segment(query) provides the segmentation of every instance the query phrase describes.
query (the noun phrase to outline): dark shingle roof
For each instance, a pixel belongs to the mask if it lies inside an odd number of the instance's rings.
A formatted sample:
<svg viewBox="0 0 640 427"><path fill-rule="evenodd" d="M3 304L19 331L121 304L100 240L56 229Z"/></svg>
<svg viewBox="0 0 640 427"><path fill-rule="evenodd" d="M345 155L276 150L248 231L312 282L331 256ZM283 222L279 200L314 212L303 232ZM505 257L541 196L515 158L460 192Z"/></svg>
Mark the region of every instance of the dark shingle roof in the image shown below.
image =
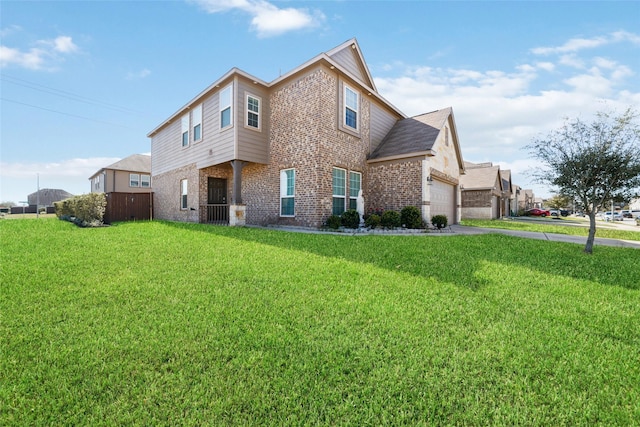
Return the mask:
<svg viewBox="0 0 640 427"><path fill-rule="evenodd" d="M441 130L451 114L452 110L451 107L417 116L400 120L397 122L370 156L370 159L380 158L427 151L432 149L435 142Z"/></svg>

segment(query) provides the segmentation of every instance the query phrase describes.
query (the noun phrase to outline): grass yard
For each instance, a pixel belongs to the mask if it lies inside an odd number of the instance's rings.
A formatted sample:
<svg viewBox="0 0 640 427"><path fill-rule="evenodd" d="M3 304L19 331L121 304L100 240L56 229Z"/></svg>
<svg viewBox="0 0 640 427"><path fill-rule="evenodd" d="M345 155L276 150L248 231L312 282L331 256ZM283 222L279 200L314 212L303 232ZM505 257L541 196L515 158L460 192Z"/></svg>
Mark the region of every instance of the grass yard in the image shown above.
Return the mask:
<svg viewBox="0 0 640 427"><path fill-rule="evenodd" d="M578 245L494 235L468 236L359 236L289 233L281 231L160 222L121 223L110 227L86 230L55 219L0 221L0 425L213 425L541 425L640 425L640 266L638 250L600 246L591 257Z"/></svg>

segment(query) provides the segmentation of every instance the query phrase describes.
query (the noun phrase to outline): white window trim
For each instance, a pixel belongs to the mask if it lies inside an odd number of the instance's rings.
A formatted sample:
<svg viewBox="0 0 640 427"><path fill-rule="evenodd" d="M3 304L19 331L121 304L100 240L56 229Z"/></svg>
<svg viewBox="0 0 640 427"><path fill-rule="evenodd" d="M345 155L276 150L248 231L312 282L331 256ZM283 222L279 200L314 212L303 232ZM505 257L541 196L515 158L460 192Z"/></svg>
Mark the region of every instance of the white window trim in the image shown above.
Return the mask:
<svg viewBox="0 0 640 427"><path fill-rule="evenodd" d="M221 89L219 93L219 119L218 117L219 123L219 128L222 129L232 128L234 122L233 105L233 84L229 84L229 85ZM228 108L230 109L229 124L223 127L222 124L222 112ZM222 98L223 93L229 89L229 104L222 104L223 99Z"/></svg>
<svg viewBox="0 0 640 427"><path fill-rule="evenodd" d="M140 187L140 182L141 184L140 178L140 174L134 173L130 173L129 180L129 187L135 188ZM134 181L133 177L136 177L137 185L132 185L133 180Z"/></svg>
<svg viewBox="0 0 640 427"><path fill-rule="evenodd" d="M145 188L151 188L151 176L149 175L145 175L141 174L140 177L140 187ZM145 180L145 176L146 178L146 182L148 185L144 186Z"/></svg>
<svg viewBox="0 0 640 427"><path fill-rule="evenodd" d="M355 132L359 132L360 128L359 124L360 120L360 93L345 83L343 86L343 109L342 114L343 118L342 123L344 128ZM347 92L348 90L356 94L357 103L355 111L353 108L347 106ZM355 128L347 124L347 108L355 112L356 116L356 126Z"/></svg>
<svg viewBox="0 0 640 427"><path fill-rule="evenodd" d="M341 198L343 201L343 212L347 210L346 201L348 198L349 184L348 179L348 175L347 170L342 168L334 167L332 170L332 215L333 213L333 198ZM338 170L343 171L345 175L344 178L344 195L335 194L334 189L333 180L334 174L334 170Z"/></svg>
<svg viewBox="0 0 640 427"><path fill-rule="evenodd" d="M184 179L180 180L180 210L186 210L188 209L188 179ZM186 199L186 203L183 203L184 199L184 196L187 196Z"/></svg>
<svg viewBox="0 0 640 427"><path fill-rule="evenodd" d="M294 168L290 168L288 169L284 169L280 171L280 217L295 217L295 195L296 177L296 173ZM291 215L286 215L282 213L282 199L287 198L293 199L294 203L294 213ZM293 171L293 194L291 195L287 194L288 183L287 176L287 171Z"/></svg>
<svg viewBox="0 0 640 427"><path fill-rule="evenodd" d="M198 142L202 140L202 104L200 104L192 110L192 129L194 141L192 142ZM196 140L196 132L195 130L197 126L200 126L200 137Z"/></svg>
<svg viewBox="0 0 640 427"><path fill-rule="evenodd" d="M245 128L256 131L261 131L262 117L261 119L262 113L261 115L262 105L262 101L261 97L259 97L250 93L246 93L245 100L245 122L244 124ZM258 112L256 113L250 110L249 109L249 98L252 98L258 101ZM258 118L258 126L256 127L249 125L249 113L257 114Z"/></svg>
<svg viewBox="0 0 640 427"><path fill-rule="evenodd" d="M357 202L357 193L355 197L351 196L351 174L358 175L360 176L359 182L360 186L359 191L362 190L362 174L361 172L353 171L349 171L348 174L347 184L349 196L348 195L349 200L349 204L345 207L349 208L351 199L352 200L356 200Z"/></svg>
<svg viewBox="0 0 640 427"><path fill-rule="evenodd" d="M181 146L184 148L189 146L190 145L189 134L189 113L186 114L181 117L181 141ZM184 138L185 133L187 134L186 141L186 145L185 142L185 136Z"/></svg>

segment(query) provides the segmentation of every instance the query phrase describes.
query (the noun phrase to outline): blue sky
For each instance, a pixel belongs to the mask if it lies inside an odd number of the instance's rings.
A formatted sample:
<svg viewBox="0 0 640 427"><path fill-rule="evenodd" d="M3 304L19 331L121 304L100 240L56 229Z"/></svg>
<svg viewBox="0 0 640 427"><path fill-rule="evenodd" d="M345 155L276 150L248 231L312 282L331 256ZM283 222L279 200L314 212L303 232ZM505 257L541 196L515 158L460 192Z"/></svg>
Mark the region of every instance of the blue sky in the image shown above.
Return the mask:
<svg viewBox="0 0 640 427"><path fill-rule="evenodd" d="M90 191L88 177L102 167L134 153L150 153L150 142L146 134L228 70L237 67L267 82L355 36L381 95L409 116L453 106L464 160L476 162L490 161L512 170L514 183L548 197L549 190L531 182L525 172L536 165L523 147L534 138L560 126L566 117L589 119L596 111L640 108L640 1L512 1L278 1L252 0L122 1L1 1L0 6L0 201L22 201L41 184L39 188L60 188L78 195Z"/></svg>

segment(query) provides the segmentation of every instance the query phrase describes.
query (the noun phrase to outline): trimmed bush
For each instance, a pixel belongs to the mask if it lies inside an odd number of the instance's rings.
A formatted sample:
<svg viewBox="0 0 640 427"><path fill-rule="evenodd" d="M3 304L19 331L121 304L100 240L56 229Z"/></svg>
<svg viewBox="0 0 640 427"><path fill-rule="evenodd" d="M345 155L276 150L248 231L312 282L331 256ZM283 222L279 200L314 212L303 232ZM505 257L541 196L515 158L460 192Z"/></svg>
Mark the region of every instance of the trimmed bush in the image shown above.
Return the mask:
<svg viewBox="0 0 640 427"><path fill-rule="evenodd" d="M341 222L344 227L349 228L355 229L359 227L360 223L360 218L359 213L355 210L351 209L344 212L341 216Z"/></svg>
<svg viewBox="0 0 640 427"><path fill-rule="evenodd" d="M441 229L447 227L448 223L448 219L447 219L446 215L434 215L432 218L431 222L433 226L439 229Z"/></svg>
<svg viewBox="0 0 640 427"><path fill-rule="evenodd" d="M374 229L380 226L381 222L381 217L377 214L370 214L365 220L365 226L371 229Z"/></svg>
<svg viewBox="0 0 640 427"><path fill-rule="evenodd" d="M381 218L381 225L385 228L389 229L399 227L401 226L401 218L399 213L395 211L389 210L384 212Z"/></svg>
<svg viewBox="0 0 640 427"><path fill-rule="evenodd" d="M407 206L402 209L400 214L401 218L401 223L407 228L412 229L416 229L423 228L422 216L420 211L417 207L413 206Z"/></svg>
<svg viewBox="0 0 640 427"><path fill-rule="evenodd" d="M326 226L331 229L338 229L341 225L342 221L340 216L335 215L331 215L326 221Z"/></svg>
<svg viewBox="0 0 640 427"><path fill-rule="evenodd" d="M102 226L107 203L105 193L91 193L83 195L77 196L54 203L56 215L58 218L76 223L77 225L86 227L91 226Z"/></svg>

